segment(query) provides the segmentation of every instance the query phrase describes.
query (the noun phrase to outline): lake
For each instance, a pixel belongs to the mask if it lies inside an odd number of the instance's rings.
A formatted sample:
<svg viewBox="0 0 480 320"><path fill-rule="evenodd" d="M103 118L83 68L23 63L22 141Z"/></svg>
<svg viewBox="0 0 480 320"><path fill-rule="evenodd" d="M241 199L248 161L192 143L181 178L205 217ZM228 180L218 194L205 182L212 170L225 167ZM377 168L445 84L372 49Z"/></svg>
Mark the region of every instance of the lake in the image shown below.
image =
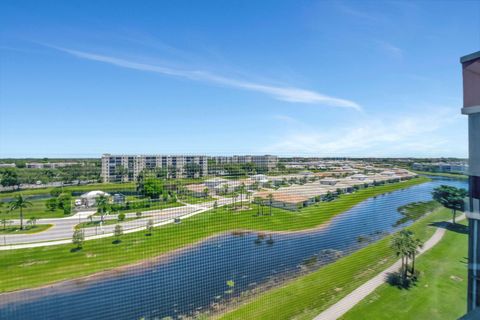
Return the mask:
<svg viewBox="0 0 480 320"><path fill-rule="evenodd" d="M432 189L442 184L467 188L467 181L432 176L433 181L366 200L349 210L333 218L328 227L310 232L268 235L260 239L257 233L238 235L228 234L212 238L152 266L136 268L111 277L81 281L71 281L45 288L0 295L0 319L88 319L92 318L111 319L161 319L168 316L173 318L199 310L203 310L222 299L259 286L278 277L295 275L304 270L306 261L319 265L330 262L342 255L350 253L404 226L393 228L394 223L402 217L397 211L398 207L413 202L431 200ZM234 280L234 292L229 294L228 280Z"/></svg>

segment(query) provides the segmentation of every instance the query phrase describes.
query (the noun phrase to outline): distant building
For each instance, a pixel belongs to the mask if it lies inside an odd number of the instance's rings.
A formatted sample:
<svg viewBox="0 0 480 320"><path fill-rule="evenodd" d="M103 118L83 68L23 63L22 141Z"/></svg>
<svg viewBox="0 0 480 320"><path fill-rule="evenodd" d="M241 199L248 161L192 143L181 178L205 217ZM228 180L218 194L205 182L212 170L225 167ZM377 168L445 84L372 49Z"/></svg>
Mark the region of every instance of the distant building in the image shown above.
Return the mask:
<svg viewBox="0 0 480 320"><path fill-rule="evenodd" d="M169 178L196 178L205 176L208 172L207 156L199 155L119 155L103 154L102 161L101 177L104 182L122 182L135 181L140 173L144 170L165 169L166 173Z"/></svg>
<svg viewBox="0 0 480 320"><path fill-rule="evenodd" d="M48 169L61 168L69 166L77 165L80 163L76 162L45 162L47 163L39 162L27 162L25 165L26 168L33 169Z"/></svg>
<svg viewBox="0 0 480 320"><path fill-rule="evenodd" d="M16 166L16 164L14 163L0 163L0 168L15 168Z"/></svg>
<svg viewBox="0 0 480 320"><path fill-rule="evenodd" d="M259 168L268 171L272 170L276 168L278 163L278 157L273 155L242 155L244 156L237 155L232 156L215 156L210 158L217 164L243 164L252 163Z"/></svg>
<svg viewBox="0 0 480 320"><path fill-rule="evenodd" d="M451 173L466 174L468 171L468 166L466 163L460 162L449 163L443 162L439 162L435 163L413 163L412 168L413 170L433 172L447 173Z"/></svg>

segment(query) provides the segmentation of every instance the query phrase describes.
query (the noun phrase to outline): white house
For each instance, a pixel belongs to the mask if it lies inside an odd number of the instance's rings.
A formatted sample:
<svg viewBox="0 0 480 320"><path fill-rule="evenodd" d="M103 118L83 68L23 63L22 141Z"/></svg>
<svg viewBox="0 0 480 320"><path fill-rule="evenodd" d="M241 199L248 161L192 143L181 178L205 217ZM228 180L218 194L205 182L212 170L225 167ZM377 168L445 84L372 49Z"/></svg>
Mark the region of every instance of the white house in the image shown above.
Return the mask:
<svg viewBox="0 0 480 320"><path fill-rule="evenodd" d="M92 191L82 194L80 197L80 204L88 207L95 206L96 202L96 199L101 196L111 197L109 196L111 195L103 191L98 190ZM75 205L79 202L75 201Z"/></svg>

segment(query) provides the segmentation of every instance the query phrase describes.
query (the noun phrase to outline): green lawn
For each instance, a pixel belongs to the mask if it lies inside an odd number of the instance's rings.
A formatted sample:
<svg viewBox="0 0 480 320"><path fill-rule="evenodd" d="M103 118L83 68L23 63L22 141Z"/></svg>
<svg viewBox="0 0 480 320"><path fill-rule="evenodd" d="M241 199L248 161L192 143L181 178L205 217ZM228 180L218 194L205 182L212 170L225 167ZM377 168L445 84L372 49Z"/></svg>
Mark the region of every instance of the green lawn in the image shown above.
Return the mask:
<svg viewBox="0 0 480 320"><path fill-rule="evenodd" d="M431 320L442 319L457 319L466 313L466 308L468 237L464 230L459 228L454 231L448 231L439 244L418 258L417 267L421 272L420 278L416 285L407 290L394 287L387 284L383 285L361 302L343 317L344 320L367 320L384 319L387 314L390 319L427 319Z"/></svg>
<svg viewBox="0 0 480 320"><path fill-rule="evenodd" d="M8 226L4 229L2 225L0 228L0 235L5 234L7 235L12 234L29 234L36 233L44 231L48 229L53 226L50 224L39 224L41 225L30 226L28 225L24 226L23 230L20 229L19 225L12 225Z"/></svg>
<svg viewBox="0 0 480 320"><path fill-rule="evenodd" d="M76 186L67 186L63 187L64 192L86 192L94 190L100 190L108 192L111 191L133 191L137 188L134 182L129 182L127 183L100 183L84 185ZM0 194L0 198L9 198L13 197L18 194L22 194L23 196L42 195L49 195L52 190L60 188L58 187L47 187L49 188L28 189L15 191L1 192Z"/></svg>
<svg viewBox="0 0 480 320"><path fill-rule="evenodd" d="M117 219L112 219L104 220L103 225L104 226L108 225L117 224L134 220L140 219L142 217L137 218L137 217L133 218L126 218L122 221L120 221ZM81 228L85 228L99 226L101 221L95 221L97 220L93 221L83 222L79 224L77 224L77 227Z"/></svg>
<svg viewBox="0 0 480 320"><path fill-rule="evenodd" d="M356 252L305 276L293 280L278 288L270 290L245 302L236 309L219 317L223 319L259 319L266 320L297 319L311 319L389 266L398 259L390 247L391 235ZM442 221L450 218L450 211L446 209L440 209L417 221L408 228L415 232L416 236L423 240L428 239L436 230L428 224L437 221Z"/></svg>
<svg viewBox="0 0 480 320"><path fill-rule="evenodd" d="M0 292L9 291L38 286L57 281L79 277L157 256L199 241L209 236L232 230L241 230L286 231L300 230L316 227L328 221L334 216L352 207L367 198L428 181L425 177L409 181L364 189L350 195L343 195L335 201L322 203L303 209L299 212L294 212L278 209L272 209L273 216L263 216L255 217L256 208L235 213L223 207L197 215L185 220L180 224L171 224L156 228L151 236L145 236L145 232L137 232L124 235L120 244L113 246L109 238L86 241L83 250L74 253L70 252L72 245L64 245L6 251L0 251L0 288Z"/></svg>
<svg viewBox="0 0 480 320"><path fill-rule="evenodd" d="M422 171L410 170L413 172L424 175L436 176L447 177L457 179L468 179L468 175L451 173L438 173L426 171Z"/></svg>
<svg viewBox="0 0 480 320"><path fill-rule="evenodd" d="M180 201L185 202L191 204L198 204L208 202L216 200L210 196L204 197L196 197L188 195L178 195L179 202Z"/></svg>
<svg viewBox="0 0 480 320"><path fill-rule="evenodd" d="M27 200L32 203L32 206L23 209L24 218L28 220L29 218L34 217L38 219L43 218L57 218L66 217L70 215L65 215L62 209L57 209L53 211L47 210L45 204L46 200L31 200ZM14 211L9 211L7 202L0 210L0 219L4 218L11 219L19 219L19 211L18 209Z"/></svg>

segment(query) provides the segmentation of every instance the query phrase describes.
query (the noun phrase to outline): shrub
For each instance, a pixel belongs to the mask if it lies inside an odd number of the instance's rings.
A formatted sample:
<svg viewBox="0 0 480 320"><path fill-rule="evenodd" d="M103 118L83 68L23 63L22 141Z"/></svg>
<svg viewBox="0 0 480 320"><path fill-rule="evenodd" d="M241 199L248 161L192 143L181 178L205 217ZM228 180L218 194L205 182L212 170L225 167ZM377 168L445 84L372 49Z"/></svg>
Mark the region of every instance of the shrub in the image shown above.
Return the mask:
<svg viewBox="0 0 480 320"><path fill-rule="evenodd" d="M124 221L126 216L125 217L125 213L122 213L118 214L118 220L120 221Z"/></svg>

